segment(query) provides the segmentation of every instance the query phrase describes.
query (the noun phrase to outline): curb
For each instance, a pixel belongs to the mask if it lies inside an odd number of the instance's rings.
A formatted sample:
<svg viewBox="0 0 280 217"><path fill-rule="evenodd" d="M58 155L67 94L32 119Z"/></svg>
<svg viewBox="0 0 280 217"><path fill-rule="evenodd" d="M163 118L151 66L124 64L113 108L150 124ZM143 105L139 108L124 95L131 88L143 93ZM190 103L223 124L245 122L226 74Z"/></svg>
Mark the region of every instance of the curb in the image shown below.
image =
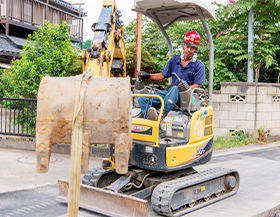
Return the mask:
<svg viewBox="0 0 280 217"><path fill-rule="evenodd" d="M14 149L32 151L36 151L36 142L34 141L28 141L24 140L27 138L18 139L10 138L0 138L0 148L10 149ZM278 141L279 142L275 142L268 144L264 145L256 144L240 147L225 149L218 150L214 150L213 154L213 158L215 156L221 156L231 154L235 154L243 152L246 152L258 149L258 150L265 149L273 147L280 146L280 142ZM109 148L105 147L90 146L90 156L92 157L96 157L109 158ZM52 153L70 155L71 153L70 145L68 144L55 144L52 148Z"/></svg>
<svg viewBox="0 0 280 217"><path fill-rule="evenodd" d="M252 216L253 217L279 217L280 215L280 205L277 206L271 209L256 215Z"/></svg>
<svg viewBox="0 0 280 217"><path fill-rule="evenodd" d="M8 139L0 139L0 148L9 149L14 149L30 151L35 151L36 149L36 142L34 141L27 141L14 139L10 139L6 138ZM92 157L96 157L109 158L109 148L105 147L90 146L90 156ZM70 155L71 153L70 145L68 144L54 144L56 145L52 146L52 153Z"/></svg>

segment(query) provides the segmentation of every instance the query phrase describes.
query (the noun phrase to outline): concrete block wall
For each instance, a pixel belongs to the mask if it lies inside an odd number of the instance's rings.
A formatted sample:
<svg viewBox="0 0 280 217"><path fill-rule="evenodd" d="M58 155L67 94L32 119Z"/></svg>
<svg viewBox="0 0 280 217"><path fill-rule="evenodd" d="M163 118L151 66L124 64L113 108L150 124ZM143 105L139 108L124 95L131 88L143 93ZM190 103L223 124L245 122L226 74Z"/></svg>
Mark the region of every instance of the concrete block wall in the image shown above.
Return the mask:
<svg viewBox="0 0 280 217"><path fill-rule="evenodd" d="M213 93L214 123L215 127L214 136L229 136L231 131L236 131L243 130L246 132L251 133L256 132L259 128L264 127L270 135L275 136L280 134L280 84L236 82L221 82L221 90Z"/></svg>

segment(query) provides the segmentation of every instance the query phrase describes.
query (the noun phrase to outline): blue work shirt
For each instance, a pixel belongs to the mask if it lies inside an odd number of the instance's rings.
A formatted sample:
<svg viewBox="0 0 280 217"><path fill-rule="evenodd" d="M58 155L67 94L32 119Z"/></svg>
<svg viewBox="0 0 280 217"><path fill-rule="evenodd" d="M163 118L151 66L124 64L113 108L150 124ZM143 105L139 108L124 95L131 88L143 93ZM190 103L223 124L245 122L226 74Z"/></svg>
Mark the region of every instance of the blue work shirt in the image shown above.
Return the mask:
<svg viewBox="0 0 280 217"><path fill-rule="evenodd" d="M184 68L181 62L180 55L174 55L168 62L165 68L162 72L162 74L166 77L172 77L172 84L178 85L178 80L173 76L172 75L172 72L175 72L178 76L180 78L186 81L189 85L198 84L204 84L205 82L205 67L203 63L198 59L197 58L195 62L189 62L187 66L185 67Z"/></svg>

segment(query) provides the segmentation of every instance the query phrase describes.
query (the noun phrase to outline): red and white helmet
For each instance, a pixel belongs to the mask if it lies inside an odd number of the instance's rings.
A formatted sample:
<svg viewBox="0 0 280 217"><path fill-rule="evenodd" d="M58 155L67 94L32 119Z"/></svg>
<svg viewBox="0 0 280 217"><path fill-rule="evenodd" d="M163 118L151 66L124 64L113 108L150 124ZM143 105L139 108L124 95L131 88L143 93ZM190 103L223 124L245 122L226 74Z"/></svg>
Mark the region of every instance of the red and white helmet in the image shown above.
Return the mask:
<svg viewBox="0 0 280 217"><path fill-rule="evenodd" d="M200 44L201 38L199 34L200 33L198 33L195 31L192 31L188 32L185 36L183 40L183 43L185 43L195 47L198 48Z"/></svg>

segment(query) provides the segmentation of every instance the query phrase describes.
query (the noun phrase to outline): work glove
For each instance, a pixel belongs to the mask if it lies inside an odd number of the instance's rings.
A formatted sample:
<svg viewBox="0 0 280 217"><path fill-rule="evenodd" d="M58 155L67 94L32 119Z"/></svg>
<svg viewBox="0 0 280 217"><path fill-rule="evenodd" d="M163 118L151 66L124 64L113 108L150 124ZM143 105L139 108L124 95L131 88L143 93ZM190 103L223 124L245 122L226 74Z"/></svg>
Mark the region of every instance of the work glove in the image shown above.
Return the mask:
<svg viewBox="0 0 280 217"><path fill-rule="evenodd" d="M150 74L146 72L143 71L139 71L138 76L138 78L145 79L149 79L150 78Z"/></svg>

